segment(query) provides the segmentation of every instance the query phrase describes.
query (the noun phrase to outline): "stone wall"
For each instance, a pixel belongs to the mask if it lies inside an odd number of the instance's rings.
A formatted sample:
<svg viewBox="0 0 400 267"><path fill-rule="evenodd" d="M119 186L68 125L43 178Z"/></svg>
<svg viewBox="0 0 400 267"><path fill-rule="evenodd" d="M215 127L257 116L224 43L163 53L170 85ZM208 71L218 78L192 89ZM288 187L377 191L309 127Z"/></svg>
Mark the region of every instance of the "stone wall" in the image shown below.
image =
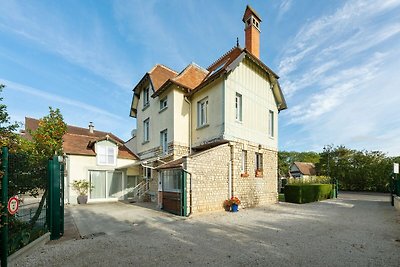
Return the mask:
<svg viewBox="0 0 400 267"><path fill-rule="evenodd" d="M210 149L190 157L185 158L184 166L188 172L192 174L192 213L216 210L221 210L223 209L222 205L224 200L227 199L229 194L228 189L228 177L230 153L230 148L228 144L224 144ZM188 207L190 204L189 182L190 177L188 175L187 188Z"/></svg>
<svg viewBox="0 0 400 267"><path fill-rule="evenodd" d="M192 175L192 213L205 211L222 210L223 201L229 197L229 164L232 164L232 195L238 197L242 201L241 208L258 206L277 202L277 151L273 151L253 144L242 142L231 142L231 143L218 146L189 157L185 158L184 166ZM255 152L263 154L262 169L256 176L255 163ZM247 150L247 161L246 172L241 172L242 150ZM233 161L230 163L231 156ZM188 200L190 195L188 192Z"/></svg>
<svg viewBox="0 0 400 267"><path fill-rule="evenodd" d="M232 142L234 151L233 156L233 188L234 196L237 196L242 202L241 207L252 207L272 203L276 203L278 195L277 190L277 151L273 151L253 144L241 142ZM262 153L262 169L256 173L256 153ZM242 150L246 151L247 156L245 173L241 171L242 157Z"/></svg>

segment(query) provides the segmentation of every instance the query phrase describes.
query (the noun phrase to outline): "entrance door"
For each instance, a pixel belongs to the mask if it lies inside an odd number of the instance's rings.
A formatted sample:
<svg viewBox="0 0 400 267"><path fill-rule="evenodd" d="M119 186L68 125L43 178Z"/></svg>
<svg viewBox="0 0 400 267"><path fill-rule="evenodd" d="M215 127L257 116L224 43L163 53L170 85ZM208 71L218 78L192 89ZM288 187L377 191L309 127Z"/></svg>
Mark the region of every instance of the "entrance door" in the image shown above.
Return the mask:
<svg viewBox="0 0 400 267"><path fill-rule="evenodd" d="M117 198L122 196L123 190L122 172L116 171L90 171L90 183L93 188L89 193L90 199L100 199Z"/></svg>
<svg viewBox="0 0 400 267"><path fill-rule="evenodd" d="M165 170L161 171L162 187L162 203L163 209L169 212L179 215L183 215L183 196L182 192L183 184L183 171L180 169L174 169L170 170Z"/></svg>

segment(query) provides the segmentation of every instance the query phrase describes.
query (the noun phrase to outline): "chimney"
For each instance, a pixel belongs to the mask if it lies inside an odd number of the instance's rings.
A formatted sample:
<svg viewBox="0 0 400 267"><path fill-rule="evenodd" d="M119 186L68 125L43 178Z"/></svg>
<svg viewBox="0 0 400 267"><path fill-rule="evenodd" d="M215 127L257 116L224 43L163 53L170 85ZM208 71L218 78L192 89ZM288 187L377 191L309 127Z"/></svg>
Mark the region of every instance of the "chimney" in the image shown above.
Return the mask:
<svg viewBox="0 0 400 267"><path fill-rule="evenodd" d="M92 133L94 132L94 127L93 122L90 122L88 128L89 128L89 132Z"/></svg>
<svg viewBox="0 0 400 267"><path fill-rule="evenodd" d="M247 6L242 20L245 24L245 48L252 54L258 58L261 56L259 56L260 38L260 25L261 19L255 11L248 5Z"/></svg>

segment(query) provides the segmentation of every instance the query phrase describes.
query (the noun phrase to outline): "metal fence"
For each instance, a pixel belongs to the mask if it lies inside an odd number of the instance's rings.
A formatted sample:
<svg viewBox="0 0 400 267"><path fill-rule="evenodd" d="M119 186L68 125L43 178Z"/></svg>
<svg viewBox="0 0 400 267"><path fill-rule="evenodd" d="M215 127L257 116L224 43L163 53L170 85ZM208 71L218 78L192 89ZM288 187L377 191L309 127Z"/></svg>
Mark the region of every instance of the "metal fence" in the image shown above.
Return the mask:
<svg viewBox="0 0 400 267"><path fill-rule="evenodd" d="M16 214L8 217L9 222L8 225L9 234L8 243L8 253L11 254L39 237L47 232L48 228L46 220L46 213L47 179L48 175L46 162L36 164L27 154L17 154L9 153L8 162L8 178L9 182L8 191L8 198L15 196L19 199L19 208Z"/></svg>
<svg viewBox="0 0 400 267"><path fill-rule="evenodd" d="M9 153L7 148L3 147L1 150L1 207L1 240L0 244L1 266L7 266L7 256L13 253L46 233L50 231L50 239L58 239L64 234L64 198L63 194L64 162L63 157L54 156L51 160L44 160L23 152L13 153ZM11 214L6 207L9 199L17 198L16 202L20 204L15 214Z"/></svg>

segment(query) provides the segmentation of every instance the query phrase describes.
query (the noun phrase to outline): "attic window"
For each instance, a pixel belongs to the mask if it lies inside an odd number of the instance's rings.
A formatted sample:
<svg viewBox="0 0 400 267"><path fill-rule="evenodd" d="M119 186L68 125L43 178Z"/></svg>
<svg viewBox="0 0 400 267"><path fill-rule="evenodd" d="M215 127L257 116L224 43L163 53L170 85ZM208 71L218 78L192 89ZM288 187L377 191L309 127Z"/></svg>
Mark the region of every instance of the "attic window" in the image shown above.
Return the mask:
<svg viewBox="0 0 400 267"><path fill-rule="evenodd" d="M247 26L250 26L251 22L251 21L250 17L247 21Z"/></svg>
<svg viewBox="0 0 400 267"><path fill-rule="evenodd" d="M149 95L150 87L151 86L147 87L143 90L143 106L144 108L148 106L149 106Z"/></svg>
<svg viewBox="0 0 400 267"><path fill-rule="evenodd" d="M116 147L98 144L96 145L97 163L99 165L116 165Z"/></svg>

